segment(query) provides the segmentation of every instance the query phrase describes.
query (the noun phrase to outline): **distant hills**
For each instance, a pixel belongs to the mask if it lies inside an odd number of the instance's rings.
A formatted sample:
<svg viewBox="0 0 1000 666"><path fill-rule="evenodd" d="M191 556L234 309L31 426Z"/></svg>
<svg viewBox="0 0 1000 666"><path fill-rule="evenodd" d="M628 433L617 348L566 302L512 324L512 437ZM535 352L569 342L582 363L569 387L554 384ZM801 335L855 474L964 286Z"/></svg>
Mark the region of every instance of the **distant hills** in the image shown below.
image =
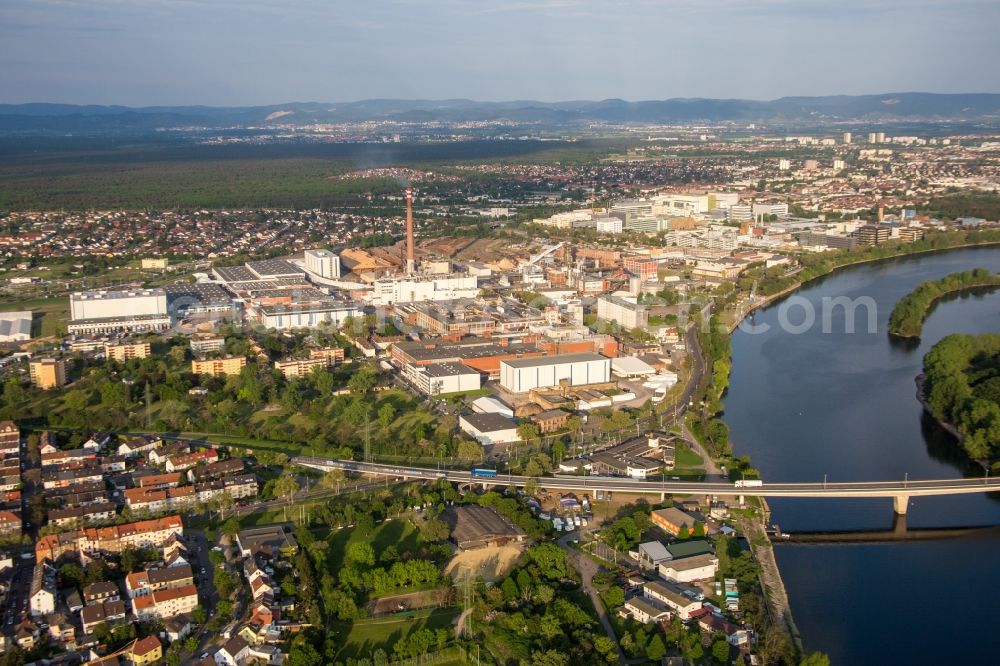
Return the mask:
<svg viewBox="0 0 1000 666"><path fill-rule="evenodd" d="M880 95L805 97L786 97L769 101L687 98L630 102L617 99L547 103L534 101L482 102L462 99L444 100L407 100L377 99L343 103L292 103L246 107L167 106L133 108L129 107L36 103L0 106L0 133L98 133L113 132L140 133L168 127L197 126L212 128L392 120L415 122L436 122L505 121L556 127L598 122L621 124L690 124L702 122L819 123L831 122L1000 121L1000 94L974 93L967 94L889 93Z"/></svg>

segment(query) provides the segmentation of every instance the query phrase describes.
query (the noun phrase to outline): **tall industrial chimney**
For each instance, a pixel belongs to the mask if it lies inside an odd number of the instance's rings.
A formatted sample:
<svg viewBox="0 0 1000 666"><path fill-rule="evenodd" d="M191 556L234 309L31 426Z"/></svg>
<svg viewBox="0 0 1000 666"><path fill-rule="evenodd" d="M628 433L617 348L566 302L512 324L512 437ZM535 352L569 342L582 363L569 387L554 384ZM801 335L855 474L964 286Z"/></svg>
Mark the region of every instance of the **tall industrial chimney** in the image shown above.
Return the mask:
<svg viewBox="0 0 1000 666"><path fill-rule="evenodd" d="M407 187L405 191L406 205L406 275L413 275L415 268L414 245L413 216L412 206L413 196L412 187Z"/></svg>

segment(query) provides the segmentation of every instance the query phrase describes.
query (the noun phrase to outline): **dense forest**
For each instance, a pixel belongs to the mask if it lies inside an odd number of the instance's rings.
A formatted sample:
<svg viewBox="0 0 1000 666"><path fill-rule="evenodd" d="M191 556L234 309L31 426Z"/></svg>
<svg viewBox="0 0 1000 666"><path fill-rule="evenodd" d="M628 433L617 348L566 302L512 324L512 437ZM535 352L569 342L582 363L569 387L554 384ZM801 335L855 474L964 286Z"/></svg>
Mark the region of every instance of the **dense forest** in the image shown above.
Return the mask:
<svg viewBox="0 0 1000 666"><path fill-rule="evenodd" d="M938 420L954 425L961 435L964 448L971 458L993 464L1000 460L1000 334L988 334L979 336L953 335L946 337L931 349L924 359L924 395L928 408Z"/></svg>
<svg viewBox="0 0 1000 666"><path fill-rule="evenodd" d="M888 324L888 330L891 335L914 338L920 335L923 323L935 303L943 297L949 294L970 289L1000 287L1000 274L994 275L982 267L971 271L953 273L939 280L923 282L898 302L891 313Z"/></svg>
<svg viewBox="0 0 1000 666"><path fill-rule="evenodd" d="M950 220L966 216L977 217L989 220L1000 220L1000 194L994 192L970 190L968 191L952 192L941 196L932 198L922 209L943 219Z"/></svg>

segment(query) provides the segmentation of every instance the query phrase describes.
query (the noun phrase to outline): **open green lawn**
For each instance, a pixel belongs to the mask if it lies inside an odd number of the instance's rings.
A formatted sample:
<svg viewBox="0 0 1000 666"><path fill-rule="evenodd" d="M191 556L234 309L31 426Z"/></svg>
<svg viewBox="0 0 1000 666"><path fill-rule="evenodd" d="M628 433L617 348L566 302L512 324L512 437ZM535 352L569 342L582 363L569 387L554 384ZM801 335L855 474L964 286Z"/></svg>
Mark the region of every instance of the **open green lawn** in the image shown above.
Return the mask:
<svg viewBox="0 0 1000 666"><path fill-rule="evenodd" d="M340 652L337 657L339 661L350 658L369 657L380 647L392 656L392 646L400 639L422 629L436 629L451 626L454 619L460 612L458 608L442 608L424 611L418 611L404 615L362 620L349 624L334 624L332 628L347 632Z"/></svg>
<svg viewBox="0 0 1000 666"><path fill-rule="evenodd" d="M348 544L354 542L366 541L371 544L377 557L388 545L393 545L400 555L410 552L415 552L421 549L424 543L419 533L412 523L405 519L395 519L386 521L379 525L371 532L363 532L356 528L347 528L335 531L328 538L330 556L329 560L331 571L336 572L342 567L344 555Z"/></svg>
<svg viewBox="0 0 1000 666"><path fill-rule="evenodd" d="M704 463L702 458L696 453L695 453L687 443L678 441L676 446L675 455L676 468L685 468L702 467Z"/></svg>

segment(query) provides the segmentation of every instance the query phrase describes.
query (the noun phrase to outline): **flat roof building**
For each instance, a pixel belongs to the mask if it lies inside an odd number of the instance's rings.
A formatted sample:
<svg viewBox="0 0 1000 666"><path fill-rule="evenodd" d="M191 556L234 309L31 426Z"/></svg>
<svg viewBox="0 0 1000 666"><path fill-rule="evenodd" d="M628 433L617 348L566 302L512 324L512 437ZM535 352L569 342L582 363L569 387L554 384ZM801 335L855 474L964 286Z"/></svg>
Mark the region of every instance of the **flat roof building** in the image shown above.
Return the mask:
<svg viewBox="0 0 1000 666"><path fill-rule="evenodd" d="M65 385L67 376L66 369L66 361L61 358L57 359L53 358L36 359L29 361L29 370L30 380L34 385L43 390L60 387Z"/></svg>
<svg viewBox="0 0 1000 666"><path fill-rule="evenodd" d="M519 441L516 422L497 413L473 413L460 416L459 425L462 430L485 446Z"/></svg>
<svg viewBox="0 0 1000 666"><path fill-rule="evenodd" d="M324 249L312 249L304 251L304 260L307 273L326 279L335 279L341 277L341 267L339 257L331 251Z"/></svg>
<svg viewBox="0 0 1000 666"><path fill-rule="evenodd" d="M500 386L513 393L523 393L540 388L555 388L565 383L568 386L581 386L591 384L601 384L610 382L610 359L595 353L574 353L532 358L526 358L505 360L500 362Z"/></svg>

